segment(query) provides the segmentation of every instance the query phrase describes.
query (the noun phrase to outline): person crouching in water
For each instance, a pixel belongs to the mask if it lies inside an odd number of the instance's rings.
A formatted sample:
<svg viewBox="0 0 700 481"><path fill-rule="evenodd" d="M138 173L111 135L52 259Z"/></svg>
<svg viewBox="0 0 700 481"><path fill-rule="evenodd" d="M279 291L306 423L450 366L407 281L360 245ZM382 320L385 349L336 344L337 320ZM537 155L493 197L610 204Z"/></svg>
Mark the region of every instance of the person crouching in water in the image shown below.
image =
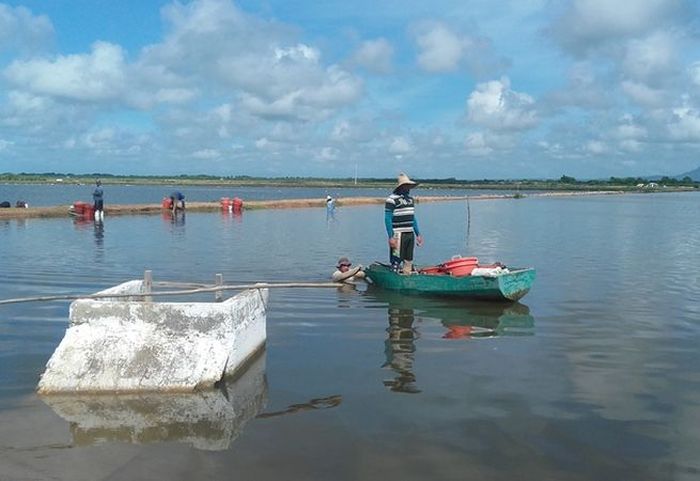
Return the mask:
<svg viewBox="0 0 700 481"><path fill-rule="evenodd" d="M419 184L413 181L405 174L401 173L398 177L398 184L391 195L385 201L385 225L388 236L388 240L390 255L390 262L394 270L398 272L402 265L404 274L409 274L413 271L414 245L422 246L424 240L420 234L414 208L414 199L410 194L410 190Z"/></svg>
<svg viewBox="0 0 700 481"><path fill-rule="evenodd" d="M185 196L181 192L177 191L170 194L172 212L175 213L179 210L184 211L185 209Z"/></svg>
<svg viewBox="0 0 700 481"><path fill-rule="evenodd" d="M353 268L350 260L346 257L342 257L338 260L337 269L332 275L332 280L335 282L353 283L358 280L365 280L365 272L362 270L363 266L359 265Z"/></svg>

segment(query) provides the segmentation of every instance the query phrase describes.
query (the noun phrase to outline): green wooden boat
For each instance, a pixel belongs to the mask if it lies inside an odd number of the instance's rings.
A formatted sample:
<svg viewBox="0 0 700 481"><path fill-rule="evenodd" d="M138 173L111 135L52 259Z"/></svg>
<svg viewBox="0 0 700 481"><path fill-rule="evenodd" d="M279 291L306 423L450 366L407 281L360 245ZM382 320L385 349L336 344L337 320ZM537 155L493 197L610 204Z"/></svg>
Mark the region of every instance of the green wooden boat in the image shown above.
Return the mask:
<svg viewBox="0 0 700 481"><path fill-rule="evenodd" d="M531 268L510 269L509 272L495 276L477 276L473 275L457 277L449 275L437 275L416 273L409 275L405 275L394 272L389 266L379 263L373 263L365 271L367 277L371 283L383 288L407 293L491 300L516 301L523 297L530 289L535 278L535 270Z"/></svg>

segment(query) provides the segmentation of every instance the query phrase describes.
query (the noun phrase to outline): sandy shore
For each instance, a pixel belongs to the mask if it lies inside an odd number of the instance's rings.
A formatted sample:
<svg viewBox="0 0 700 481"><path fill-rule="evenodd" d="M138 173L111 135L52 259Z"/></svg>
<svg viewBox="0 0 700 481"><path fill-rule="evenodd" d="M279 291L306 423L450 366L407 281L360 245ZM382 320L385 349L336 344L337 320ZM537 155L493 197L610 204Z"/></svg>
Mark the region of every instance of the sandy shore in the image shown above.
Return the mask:
<svg viewBox="0 0 700 481"><path fill-rule="evenodd" d="M50 206L52 207L7 208L0 209L0 219L29 218L46 218L69 217L67 206ZM325 199L295 199L252 201L244 201L244 210L259 209L306 208L325 208ZM105 216L128 215L148 215L159 214L164 210L159 202L158 204L129 204L109 205L105 206ZM502 199L513 199L513 195L497 194L491 195L463 196L415 196L418 203L456 201L469 199L470 201ZM585 192L558 192L530 193L523 197L551 197L605 195L622 194L622 191L587 191ZM366 197L348 197L337 200L336 207L376 204L383 204L386 198ZM213 212L221 210L219 202L187 202L187 212Z"/></svg>

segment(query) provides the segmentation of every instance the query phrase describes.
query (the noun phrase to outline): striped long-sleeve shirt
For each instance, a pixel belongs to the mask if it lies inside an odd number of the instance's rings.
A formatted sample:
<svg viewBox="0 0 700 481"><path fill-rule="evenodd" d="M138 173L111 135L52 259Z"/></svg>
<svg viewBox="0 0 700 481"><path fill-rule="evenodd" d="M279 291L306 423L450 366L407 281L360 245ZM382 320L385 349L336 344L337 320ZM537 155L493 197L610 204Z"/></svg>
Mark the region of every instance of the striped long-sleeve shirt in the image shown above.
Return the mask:
<svg viewBox="0 0 700 481"><path fill-rule="evenodd" d="M395 232L415 232L416 235L420 235L417 222L415 215L414 200L409 194L396 194L392 193L386 200L385 205L385 224L388 236L392 237Z"/></svg>

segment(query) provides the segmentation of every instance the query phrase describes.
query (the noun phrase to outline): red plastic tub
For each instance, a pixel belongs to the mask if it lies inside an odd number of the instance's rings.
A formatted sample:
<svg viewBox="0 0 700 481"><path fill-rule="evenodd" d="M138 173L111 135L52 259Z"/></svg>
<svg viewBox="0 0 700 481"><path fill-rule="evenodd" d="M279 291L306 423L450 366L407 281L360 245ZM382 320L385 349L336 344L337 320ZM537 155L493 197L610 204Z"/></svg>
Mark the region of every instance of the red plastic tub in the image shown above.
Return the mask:
<svg viewBox="0 0 700 481"><path fill-rule="evenodd" d="M446 271L453 276L457 277L470 275L473 270L478 266L478 258L474 257L468 257L464 258L458 257L452 259L448 261L443 264Z"/></svg>

